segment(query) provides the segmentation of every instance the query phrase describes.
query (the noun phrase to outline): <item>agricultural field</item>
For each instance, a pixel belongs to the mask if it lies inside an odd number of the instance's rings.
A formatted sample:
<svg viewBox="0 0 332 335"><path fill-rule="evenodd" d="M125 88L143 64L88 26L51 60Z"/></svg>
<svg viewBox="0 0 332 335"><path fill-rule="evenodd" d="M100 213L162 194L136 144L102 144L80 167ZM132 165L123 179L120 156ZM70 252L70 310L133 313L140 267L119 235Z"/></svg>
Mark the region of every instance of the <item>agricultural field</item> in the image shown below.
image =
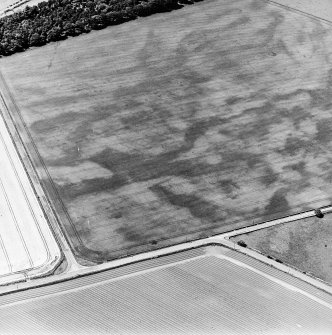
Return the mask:
<svg viewBox="0 0 332 335"><path fill-rule="evenodd" d="M325 215L324 218L309 218L260 230L247 234L238 235L232 239L236 242L243 240L249 248L255 249L266 255L282 261L287 264L327 282L332 284L332 215Z"/></svg>
<svg viewBox="0 0 332 335"><path fill-rule="evenodd" d="M233 251L218 247L211 247L204 250L194 250L168 256L100 273L53 285L20 292L7 296L0 296L0 334L50 335L59 334L154 334L158 335L167 334L256 334L275 335L279 334L302 335L330 335L332 327L332 299L331 295L278 270ZM181 261L170 262L178 257Z"/></svg>
<svg viewBox="0 0 332 335"><path fill-rule="evenodd" d="M24 139L41 179L74 251L79 259L99 262L177 243L204 237L331 203L332 119L330 111L332 104L332 31L329 25L260 0L206 0L176 11L155 15L0 59L0 68L9 87L5 95L18 128L28 132ZM0 88L6 91L3 81Z"/></svg>

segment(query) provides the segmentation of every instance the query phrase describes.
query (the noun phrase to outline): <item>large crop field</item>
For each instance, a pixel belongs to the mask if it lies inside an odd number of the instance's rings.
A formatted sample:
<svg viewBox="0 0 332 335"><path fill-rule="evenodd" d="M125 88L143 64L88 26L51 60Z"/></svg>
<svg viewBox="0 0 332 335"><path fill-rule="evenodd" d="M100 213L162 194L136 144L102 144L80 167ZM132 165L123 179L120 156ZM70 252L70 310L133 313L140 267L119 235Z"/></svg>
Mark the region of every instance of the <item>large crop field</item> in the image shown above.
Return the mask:
<svg viewBox="0 0 332 335"><path fill-rule="evenodd" d="M258 0L207 0L176 11L155 15L1 59L0 66L31 137L31 143L25 143L29 149L34 143L42 160L31 151L35 164L72 246L79 258L101 261L206 236L331 203L332 124L332 30L330 25ZM18 110L12 108L12 112L17 121Z"/></svg>

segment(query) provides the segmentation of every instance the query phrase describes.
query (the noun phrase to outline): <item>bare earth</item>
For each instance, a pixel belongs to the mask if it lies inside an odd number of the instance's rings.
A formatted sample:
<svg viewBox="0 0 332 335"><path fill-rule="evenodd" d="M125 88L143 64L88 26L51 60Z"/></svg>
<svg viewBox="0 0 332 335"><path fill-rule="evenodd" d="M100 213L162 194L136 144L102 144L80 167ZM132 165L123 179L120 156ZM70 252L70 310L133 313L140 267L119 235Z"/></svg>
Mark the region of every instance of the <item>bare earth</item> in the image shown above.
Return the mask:
<svg viewBox="0 0 332 335"><path fill-rule="evenodd" d="M239 235L233 238L235 242L242 240L251 248L255 249L266 255L273 257L302 271L306 272L332 284L332 242L331 238L332 234L332 215L326 215L323 219L315 218L310 218L264 229L247 234Z"/></svg>
<svg viewBox="0 0 332 335"><path fill-rule="evenodd" d="M20 112L51 177L43 181L73 248L81 259L101 261L227 231L257 222L275 218L331 203L332 123L331 109L332 105L332 27L321 22L261 1L206 0L170 13L160 14L1 59L0 66L20 108ZM42 165L36 161L35 165L41 171Z"/></svg>

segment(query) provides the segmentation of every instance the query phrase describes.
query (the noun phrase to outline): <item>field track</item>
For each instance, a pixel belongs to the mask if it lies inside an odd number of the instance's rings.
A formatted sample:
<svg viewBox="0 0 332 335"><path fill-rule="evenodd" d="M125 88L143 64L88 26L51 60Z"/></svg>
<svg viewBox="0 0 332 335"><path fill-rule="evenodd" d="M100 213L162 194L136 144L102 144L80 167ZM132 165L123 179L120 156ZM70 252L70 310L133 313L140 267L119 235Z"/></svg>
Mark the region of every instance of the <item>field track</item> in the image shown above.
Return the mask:
<svg viewBox="0 0 332 335"><path fill-rule="evenodd" d="M0 65L19 108L12 111L14 119L27 129L34 145L43 163L36 161L42 180L78 258L102 261L228 231L243 226L330 204L331 200L331 115L331 28L316 20L258 1L207 1L177 11L142 19L0 60Z"/></svg>

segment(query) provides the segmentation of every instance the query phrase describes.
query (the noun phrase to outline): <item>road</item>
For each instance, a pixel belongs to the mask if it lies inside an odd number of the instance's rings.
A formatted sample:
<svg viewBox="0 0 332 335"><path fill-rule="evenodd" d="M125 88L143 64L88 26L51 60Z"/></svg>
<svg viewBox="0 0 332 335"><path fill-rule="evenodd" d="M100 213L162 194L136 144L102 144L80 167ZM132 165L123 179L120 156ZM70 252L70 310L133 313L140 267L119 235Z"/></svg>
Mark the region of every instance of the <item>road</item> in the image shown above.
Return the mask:
<svg viewBox="0 0 332 335"><path fill-rule="evenodd" d="M102 273L107 273L111 276L117 276L118 271L128 273L135 272L134 268L140 269L142 265L160 259L168 258L172 256L182 258L188 251L211 245L225 247L229 250L233 250L237 252L235 255L242 255L242 257L251 258L253 263L258 261L264 268L270 271L276 271L277 273L291 276L296 280L300 279L304 284L306 283L321 290L332 294L332 288L323 282L307 275L284 264L281 264L272 259L269 259L263 255L247 248L242 247L230 240L231 237L237 235L289 222L296 224L297 220L315 215L314 210L302 213L240 229L230 232L202 239L180 244L165 248L143 253L93 266L76 266L71 262L72 266L66 271L53 276L39 278L33 281L23 281L11 286L2 287L0 293L4 295L38 287L48 287L53 284L55 290L65 284L68 280L75 279L84 280L85 276L94 275L98 276ZM327 207L321 210L324 214L332 212L332 207ZM52 290L52 287L46 290Z"/></svg>
<svg viewBox="0 0 332 335"><path fill-rule="evenodd" d="M32 334L189 334L329 334L332 327L332 300L330 295L277 270L228 249L220 247L206 247L134 264L130 266L108 271L59 284L0 297L0 333Z"/></svg>

